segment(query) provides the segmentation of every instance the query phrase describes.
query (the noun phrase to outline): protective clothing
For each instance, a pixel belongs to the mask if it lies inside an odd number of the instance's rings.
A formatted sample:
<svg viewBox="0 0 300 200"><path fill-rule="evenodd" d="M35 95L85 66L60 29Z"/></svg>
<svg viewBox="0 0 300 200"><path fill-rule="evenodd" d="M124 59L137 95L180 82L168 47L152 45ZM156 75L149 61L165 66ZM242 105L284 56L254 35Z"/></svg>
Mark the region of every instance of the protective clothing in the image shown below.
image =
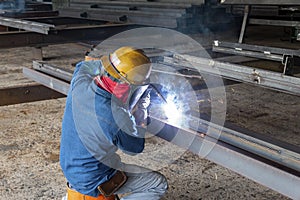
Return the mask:
<svg viewBox="0 0 300 200"><path fill-rule="evenodd" d="M149 59L141 49L135 49L131 47L121 47L108 56L102 56L101 60L105 69L110 75L116 79L135 85L142 85L146 84L150 75L151 68L151 64Z"/></svg>
<svg viewBox="0 0 300 200"><path fill-rule="evenodd" d="M62 126L62 130L60 152L60 162L62 170L69 183L73 186L75 190L83 194L96 197L100 194L96 187L109 179L115 174L116 169L120 169L122 165L120 157L115 153L119 149L128 154L133 155L142 152L144 148L144 135L146 130L136 125L134 117L129 111L119 106L112 94L98 87L94 81L94 76L98 73L99 67L102 68L101 61L90 61L77 64L70 86L70 89L67 98ZM97 73L91 74L93 72Z"/></svg>
<svg viewBox="0 0 300 200"><path fill-rule="evenodd" d="M135 116L145 118L147 109L144 107L149 105L149 100L135 101L141 98L149 98L148 94L144 93L148 87L147 83L151 68L149 59L144 55L142 51L128 47L124 47L117 50L108 56L97 60L85 61L77 64L73 76L67 98L62 127L62 132L60 150L60 164L65 177L72 187L70 194L74 192L92 197L99 198L100 192L97 187L112 178L118 169L124 171L128 177L127 182L115 193L119 194L130 193L126 198L129 199L158 199L164 194L167 189L167 182L164 176L158 173L149 171L145 174L144 169L135 166L133 173L127 173L126 168L126 164L122 163L117 151L119 149L128 154L132 155L143 152L144 147L146 130L136 122L143 124L143 120L136 120L130 111L129 106L137 104L136 109L143 109ZM121 106L118 98L119 94L114 90L117 84L121 85L126 84L118 92L123 93L128 91L126 102L127 107Z"/></svg>
<svg viewBox="0 0 300 200"><path fill-rule="evenodd" d="M123 106L130 111L134 108L141 97L148 88L149 79L151 68L151 64L149 59L142 50L131 47L121 47L108 56L103 56L100 58L96 58L89 55L85 55L85 61L93 61L100 60L103 66L103 70L97 70L99 74L95 79L96 84L112 94L123 103Z"/></svg>

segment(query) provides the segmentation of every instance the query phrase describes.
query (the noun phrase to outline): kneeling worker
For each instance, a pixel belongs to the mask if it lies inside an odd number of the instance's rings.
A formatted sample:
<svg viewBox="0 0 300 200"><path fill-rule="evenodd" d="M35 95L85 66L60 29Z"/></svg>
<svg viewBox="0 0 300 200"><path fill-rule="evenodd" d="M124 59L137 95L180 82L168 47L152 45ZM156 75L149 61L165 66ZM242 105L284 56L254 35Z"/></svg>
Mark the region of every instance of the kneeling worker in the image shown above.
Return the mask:
<svg viewBox="0 0 300 200"><path fill-rule="evenodd" d="M144 148L147 116L147 108L150 103L150 95L147 91L149 77L151 70L151 64L149 59L142 50L129 47L122 47L107 56L103 56L99 60L83 61L77 64L70 86L63 119L60 152L60 164L68 183L66 199L71 200L97 200L104 199L113 200L115 195L122 194L124 200L152 200L161 199L168 187L166 179L162 174L137 166L123 163L116 152L119 149L128 154L133 155L142 152Z"/></svg>

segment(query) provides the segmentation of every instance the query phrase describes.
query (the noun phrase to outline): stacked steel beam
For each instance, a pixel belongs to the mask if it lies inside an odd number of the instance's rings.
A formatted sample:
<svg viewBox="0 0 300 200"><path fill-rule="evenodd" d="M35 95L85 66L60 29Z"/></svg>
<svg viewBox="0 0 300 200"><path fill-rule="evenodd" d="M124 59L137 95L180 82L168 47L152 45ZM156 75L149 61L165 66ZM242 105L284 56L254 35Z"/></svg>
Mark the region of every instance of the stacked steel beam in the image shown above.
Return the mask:
<svg viewBox="0 0 300 200"><path fill-rule="evenodd" d="M101 0L90 0L86 1L76 0L70 0L68 4L64 3L59 10L61 16L92 19L116 22L125 23L131 23L140 25L153 26L172 28L176 28L180 30L198 31L202 29L207 19L208 14L210 11L208 10L204 0L159 0L155 1L139 0L131 0L123 1L119 0L115 1ZM223 13L225 13L225 9L222 9Z"/></svg>

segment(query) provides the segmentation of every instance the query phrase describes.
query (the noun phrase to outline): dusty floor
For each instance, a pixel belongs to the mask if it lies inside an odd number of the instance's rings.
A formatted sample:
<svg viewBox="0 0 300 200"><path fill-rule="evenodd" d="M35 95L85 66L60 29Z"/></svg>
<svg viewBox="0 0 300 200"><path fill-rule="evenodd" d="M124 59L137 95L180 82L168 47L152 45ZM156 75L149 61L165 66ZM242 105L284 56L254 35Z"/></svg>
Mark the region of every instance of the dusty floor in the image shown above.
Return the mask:
<svg viewBox="0 0 300 200"><path fill-rule="evenodd" d="M64 107L65 99L60 99L14 105L0 107L0 199L59 199L65 194L65 180L59 165L59 147L61 123ZM158 170L166 176L169 182L170 188L164 199L166 200L181 199L201 200L208 199L245 199L249 200L274 199L288 199L280 194L239 175L229 170L176 147L157 138L148 138L144 156L155 151L157 157L149 163L143 158L137 162ZM300 145L300 126L299 122L300 104L300 97L285 94L243 84L226 86L227 104L227 120L254 131L291 142L295 145ZM22 66L30 67L32 59L31 54L31 48L4 49L0 50L0 87L27 84L32 82L22 76L21 71ZM58 45L45 48L45 56L49 62L61 66L68 66L80 60L86 49L74 44ZM126 157L128 162L132 162L131 158Z"/></svg>

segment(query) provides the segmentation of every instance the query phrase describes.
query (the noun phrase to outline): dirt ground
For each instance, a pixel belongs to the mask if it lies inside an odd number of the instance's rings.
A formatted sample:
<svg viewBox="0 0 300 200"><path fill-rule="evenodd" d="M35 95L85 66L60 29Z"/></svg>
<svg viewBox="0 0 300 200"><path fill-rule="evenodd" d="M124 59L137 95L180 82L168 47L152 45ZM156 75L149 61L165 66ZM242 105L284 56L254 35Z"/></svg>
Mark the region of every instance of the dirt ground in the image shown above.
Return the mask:
<svg viewBox="0 0 300 200"><path fill-rule="evenodd" d="M65 193L65 180L59 165L59 148L61 125L65 101L65 97L61 99L51 100L0 107L0 199L60 199ZM280 194L253 181L243 177L234 172L172 145L157 138L150 137L147 141L146 148L143 154L147 155L155 151L157 156L154 160L140 159L137 163L159 170L168 178L170 188L163 200L184 199L190 200L227 199L245 199L250 200L273 199L288 199ZM299 121L300 105L300 97L290 95L244 84L226 85L227 107L227 114L226 119L238 125L259 133L290 142L298 146L300 145L300 125ZM22 76L21 70L23 66L30 67L32 59L31 48L0 49L0 87L28 84L32 82ZM44 49L46 60L51 63L70 68L71 64L80 60L87 48L74 44L66 44L64 45L55 45ZM126 162L133 162L136 158L124 157Z"/></svg>

